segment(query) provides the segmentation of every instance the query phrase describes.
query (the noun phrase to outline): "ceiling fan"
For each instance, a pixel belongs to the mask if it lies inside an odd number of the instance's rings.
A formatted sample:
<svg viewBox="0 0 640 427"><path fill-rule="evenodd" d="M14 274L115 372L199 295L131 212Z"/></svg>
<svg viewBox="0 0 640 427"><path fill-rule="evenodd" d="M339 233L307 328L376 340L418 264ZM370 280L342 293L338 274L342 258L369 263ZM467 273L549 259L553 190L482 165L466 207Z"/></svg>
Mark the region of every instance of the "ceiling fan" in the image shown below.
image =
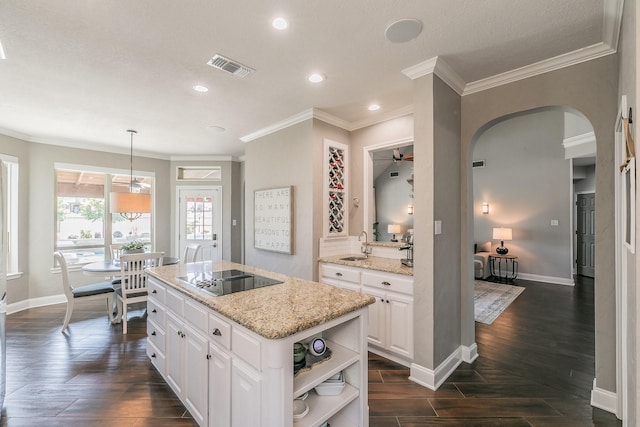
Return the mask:
<svg viewBox="0 0 640 427"><path fill-rule="evenodd" d="M133 189L136 189L141 190L146 188L150 188L150 184L138 180L138 178L134 178L130 183L130 187Z"/></svg>
<svg viewBox="0 0 640 427"><path fill-rule="evenodd" d="M398 150L397 148L392 150L392 157L390 158L386 157L374 158L374 161L387 161L391 160L395 163L401 161L413 161L414 157L413 153L409 153L405 154L401 153L399 149Z"/></svg>

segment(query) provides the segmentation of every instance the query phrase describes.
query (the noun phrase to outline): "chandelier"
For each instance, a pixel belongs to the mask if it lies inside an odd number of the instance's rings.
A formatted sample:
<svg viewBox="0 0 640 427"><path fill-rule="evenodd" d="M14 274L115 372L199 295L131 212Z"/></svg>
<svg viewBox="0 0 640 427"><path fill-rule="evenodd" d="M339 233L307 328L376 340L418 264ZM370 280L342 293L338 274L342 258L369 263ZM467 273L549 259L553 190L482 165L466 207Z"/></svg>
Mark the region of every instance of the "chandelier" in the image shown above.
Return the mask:
<svg viewBox="0 0 640 427"><path fill-rule="evenodd" d="M138 184L136 179L134 182L133 173L133 135L138 132L135 130L127 130L130 134L130 171L129 192L110 192L110 213L118 213L130 221L134 221L142 216L142 214L151 212L151 195L139 193L134 191L134 183Z"/></svg>

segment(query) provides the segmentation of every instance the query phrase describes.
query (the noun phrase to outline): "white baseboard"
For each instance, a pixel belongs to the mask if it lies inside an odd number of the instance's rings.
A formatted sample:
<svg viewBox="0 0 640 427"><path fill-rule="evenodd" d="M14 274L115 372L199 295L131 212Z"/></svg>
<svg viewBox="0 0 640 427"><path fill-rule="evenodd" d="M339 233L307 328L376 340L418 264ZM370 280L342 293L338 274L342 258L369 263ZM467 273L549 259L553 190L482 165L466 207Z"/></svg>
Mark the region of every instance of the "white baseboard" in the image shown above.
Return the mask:
<svg viewBox="0 0 640 427"><path fill-rule="evenodd" d="M384 350L369 344L368 347L368 351L388 359L399 364L408 368L412 367L411 366L411 361L404 359Z"/></svg>
<svg viewBox="0 0 640 427"><path fill-rule="evenodd" d="M528 280L541 282L555 284L570 286L576 286L573 278L570 279L557 277L537 275L533 274L523 273L518 273L518 279Z"/></svg>
<svg viewBox="0 0 640 427"><path fill-rule="evenodd" d="M459 347L444 361L434 370L429 369L414 363L411 364L409 379L414 382L432 390L437 390L455 370L459 366L462 361L462 347Z"/></svg>
<svg viewBox="0 0 640 427"><path fill-rule="evenodd" d="M29 299L7 305L7 313L8 315L28 309L62 303L66 303L66 298L64 294Z"/></svg>
<svg viewBox="0 0 640 427"><path fill-rule="evenodd" d="M469 363L473 363L479 356L476 343L474 343L470 346L461 346L461 357L463 362Z"/></svg>
<svg viewBox="0 0 640 427"><path fill-rule="evenodd" d="M613 414L616 414L617 410L617 394L597 387L596 383L596 379L594 379L593 384L593 388L591 394L591 406L604 410Z"/></svg>

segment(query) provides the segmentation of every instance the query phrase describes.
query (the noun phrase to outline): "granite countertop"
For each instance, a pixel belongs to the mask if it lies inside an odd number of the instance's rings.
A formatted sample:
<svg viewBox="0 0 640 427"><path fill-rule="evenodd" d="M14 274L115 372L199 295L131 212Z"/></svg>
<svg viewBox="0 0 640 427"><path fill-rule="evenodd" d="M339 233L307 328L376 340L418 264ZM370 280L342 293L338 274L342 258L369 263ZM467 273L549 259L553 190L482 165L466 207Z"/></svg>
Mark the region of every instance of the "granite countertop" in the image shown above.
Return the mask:
<svg viewBox="0 0 640 427"><path fill-rule="evenodd" d="M362 255L345 254L341 255L323 257L318 260L320 262L330 263L348 266L368 269L392 273L413 276L413 268L403 265L400 259L396 259L370 256L364 259L355 261L350 261L341 259L352 256L356 256L360 257Z"/></svg>
<svg viewBox="0 0 640 427"><path fill-rule="evenodd" d="M376 301L373 297L363 294L327 285L288 276L226 261L220 261L213 264L210 262L186 264L182 263L148 269L147 273L224 316L268 339L280 339L365 307ZM284 281L284 283L222 296L214 296L207 292L177 280L176 277L185 276L188 272L205 271L221 271L231 269L237 269Z"/></svg>

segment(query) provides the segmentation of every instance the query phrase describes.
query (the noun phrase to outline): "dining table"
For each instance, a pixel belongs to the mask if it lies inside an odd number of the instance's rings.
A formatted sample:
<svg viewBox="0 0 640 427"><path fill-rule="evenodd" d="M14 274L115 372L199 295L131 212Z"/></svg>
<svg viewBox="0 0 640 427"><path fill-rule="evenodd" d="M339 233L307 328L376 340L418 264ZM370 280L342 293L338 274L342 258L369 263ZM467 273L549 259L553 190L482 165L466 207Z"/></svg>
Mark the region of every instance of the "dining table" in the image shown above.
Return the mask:
<svg viewBox="0 0 640 427"><path fill-rule="evenodd" d="M94 276L111 277L119 276L121 269L120 262L116 260L104 260L86 264L82 268L82 272L85 274ZM163 265L179 264L180 260L179 258L167 256L163 256Z"/></svg>

